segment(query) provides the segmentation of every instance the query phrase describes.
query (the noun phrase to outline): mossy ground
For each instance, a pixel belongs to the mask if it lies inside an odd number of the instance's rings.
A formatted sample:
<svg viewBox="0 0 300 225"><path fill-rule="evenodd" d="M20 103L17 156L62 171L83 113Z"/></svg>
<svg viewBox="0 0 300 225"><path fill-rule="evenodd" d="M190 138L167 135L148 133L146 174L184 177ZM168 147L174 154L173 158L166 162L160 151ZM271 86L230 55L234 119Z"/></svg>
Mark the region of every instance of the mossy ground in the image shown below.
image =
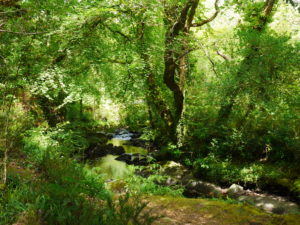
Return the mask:
<svg viewBox="0 0 300 225"><path fill-rule="evenodd" d="M300 215L277 215L264 212L254 207L247 205L234 203L230 203L225 201L202 199L175 198L171 197L165 197L151 196L146 199L150 202L147 208L163 217L154 223L156 225L199 225L203 224L216 225L300 225Z"/></svg>

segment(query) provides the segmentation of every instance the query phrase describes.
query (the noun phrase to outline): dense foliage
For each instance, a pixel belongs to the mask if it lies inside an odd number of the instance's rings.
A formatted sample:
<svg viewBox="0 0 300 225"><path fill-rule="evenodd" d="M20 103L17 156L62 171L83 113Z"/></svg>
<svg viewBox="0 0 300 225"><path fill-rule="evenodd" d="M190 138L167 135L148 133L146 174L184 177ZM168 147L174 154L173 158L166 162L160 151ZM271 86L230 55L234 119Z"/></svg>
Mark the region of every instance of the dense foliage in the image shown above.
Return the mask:
<svg viewBox="0 0 300 225"><path fill-rule="evenodd" d="M96 130L109 131L115 128L125 127L143 132L142 138L155 144L160 150L158 158L177 160L192 168L196 176L219 184L241 183L266 187L275 183L289 190L295 198L300 199L300 91L300 30L299 1L267 0L248 1L234 0L215 1L195 0L68 0L0 0L0 151L1 167L0 224L10 224L18 220L38 225L40 219L50 224L149 224L156 219L141 212L145 205L138 200L131 202L129 197L120 198L117 205L105 187L102 175L84 166L82 154L94 140L92 136ZM168 188L161 188L153 180L132 176L130 183L137 183L130 188L133 192L180 195L181 189L173 191ZM19 176L13 169L15 164L23 168L25 175Z"/></svg>

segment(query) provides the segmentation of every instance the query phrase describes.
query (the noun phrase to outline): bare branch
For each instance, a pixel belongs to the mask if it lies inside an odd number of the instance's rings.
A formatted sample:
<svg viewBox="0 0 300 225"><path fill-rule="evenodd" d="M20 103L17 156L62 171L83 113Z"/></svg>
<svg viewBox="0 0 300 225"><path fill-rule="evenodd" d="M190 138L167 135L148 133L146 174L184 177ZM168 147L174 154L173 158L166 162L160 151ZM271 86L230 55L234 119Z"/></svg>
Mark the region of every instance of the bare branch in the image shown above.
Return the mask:
<svg viewBox="0 0 300 225"><path fill-rule="evenodd" d="M216 50L217 55L221 56L224 60L228 61L232 60L230 58L218 50Z"/></svg>
<svg viewBox="0 0 300 225"><path fill-rule="evenodd" d="M220 11L219 6L218 7L219 0L215 0L215 5L214 3L215 8L215 12L211 17L207 19L197 23L194 23L190 26L193 27L199 27L204 25L212 21L216 18Z"/></svg>
<svg viewBox="0 0 300 225"><path fill-rule="evenodd" d="M217 55L221 56L224 60L229 61L231 60L231 58L218 50L216 43L214 43L214 47L216 51Z"/></svg>
<svg viewBox="0 0 300 225"><path fill-rule="evenodd" d="M199 44L205 54L212 66L212 69L216 76L218 77L218 74L215 67L216 67L215 63L210 56L209 52L208 52L202 44L202 43L199 42Z"/></svg>

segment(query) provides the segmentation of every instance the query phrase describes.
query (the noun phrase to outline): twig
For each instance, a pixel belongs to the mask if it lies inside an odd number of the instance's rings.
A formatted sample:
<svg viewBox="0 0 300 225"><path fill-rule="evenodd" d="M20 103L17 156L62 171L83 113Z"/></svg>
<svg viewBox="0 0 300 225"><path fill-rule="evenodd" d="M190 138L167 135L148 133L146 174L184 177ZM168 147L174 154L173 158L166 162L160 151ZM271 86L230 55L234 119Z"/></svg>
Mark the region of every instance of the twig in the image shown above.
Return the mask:
<svg viewBox="0 0 300 225"><path fill-rule="evenodd" d="M12 13L21 12L23 10L14 10L16 11L12 11L0 12L0 15Z"/></svg>

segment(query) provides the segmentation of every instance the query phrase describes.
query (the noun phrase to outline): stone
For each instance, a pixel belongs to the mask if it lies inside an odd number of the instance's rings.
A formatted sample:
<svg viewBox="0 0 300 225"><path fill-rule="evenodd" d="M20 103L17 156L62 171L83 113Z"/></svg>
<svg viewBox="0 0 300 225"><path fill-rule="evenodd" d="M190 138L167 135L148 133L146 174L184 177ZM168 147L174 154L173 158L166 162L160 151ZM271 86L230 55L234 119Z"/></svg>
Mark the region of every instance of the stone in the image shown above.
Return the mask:
<svg viewBox="0 0 300 225"><path fill-rule="evenodd" d="M239 201L246 202L264 210L265 211L270 213L281 214L292 214L299 213L299 207L295 203L287 201L287 200L280 199L270 196L259 195L249 196L248 196L243 195L238 198Z"/></svg>
<svg viewBox="0 0 300 225"><path fill-rule="evenodd" d="M144 155L137 153L125 153L116 158L116 160L125 162L129 165L147 165L149 164L151 159L145 155Z"/></svg>
<svg viewBox="0 0 300 225"><path fill-rule="evenodd" d="M192 174L186 167L179 163L172 161L167 161L161 165L161 168L159 174L163 176L167 176L170 178L167 183L168 186L173 185L184 185L188 183L190 179L191 179L193 178Z"/></svg>
<svg viewBox="0 0 300 225"><path fill-rule="evenodd" d="M106 144L99 143L95 144L91 144L85 151L84 154L86 159L95 159L106 156L107 155L121 155L126 152L125 151L123 147L119 146L114 146L111 144Z"/></svg>
<svg viewBox="0 0 300 225"><path fill-rule="evenodd" d="M227 195L232 198L237 198L245 193L245 191L243 187L239 185L235 184L233 184L228 188L227 193Z"/></svg>
<svg viewBox="0 0 300 225"><path fill-rule="evenodd" d="M197 180L191 180L185 187L184 195L188 197L222 197L224 192L222 188L215 185L211 183Z"/></svg>

